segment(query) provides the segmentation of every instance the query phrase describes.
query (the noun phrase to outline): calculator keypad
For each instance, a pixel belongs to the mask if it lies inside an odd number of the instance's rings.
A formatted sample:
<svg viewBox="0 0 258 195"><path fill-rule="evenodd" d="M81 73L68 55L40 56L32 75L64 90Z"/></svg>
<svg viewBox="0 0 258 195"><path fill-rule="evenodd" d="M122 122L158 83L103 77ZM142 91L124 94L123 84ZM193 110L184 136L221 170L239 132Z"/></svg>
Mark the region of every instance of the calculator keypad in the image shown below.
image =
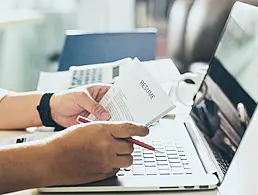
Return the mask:
<svg viewBox="0 0 258 195"><path fill-rule="evenodd" d="M86 69L82 70L73 70L72 77L72 86L77 85L84 85L96 83L103 82L103 80L102 69Z"/></svg>

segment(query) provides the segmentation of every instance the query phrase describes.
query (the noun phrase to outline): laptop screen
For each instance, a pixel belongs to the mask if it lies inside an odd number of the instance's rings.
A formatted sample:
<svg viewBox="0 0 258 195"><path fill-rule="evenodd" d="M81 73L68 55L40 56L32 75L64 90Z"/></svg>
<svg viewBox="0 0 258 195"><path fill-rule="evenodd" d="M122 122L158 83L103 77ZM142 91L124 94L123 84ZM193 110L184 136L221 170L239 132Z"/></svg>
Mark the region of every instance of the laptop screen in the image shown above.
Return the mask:
<svg viewBox="0 0 258 195"><path fill-rule="evenodd" d="M211 60L209 70L195 98L195 102L192 110L191 115L198 128L202 131L211 147L219 163L223 173L225 174L230 164L253 115L258 101L258 13L258 9L255 8L255 12L239 9L233 10L228 20L214 56Z"/></svg>

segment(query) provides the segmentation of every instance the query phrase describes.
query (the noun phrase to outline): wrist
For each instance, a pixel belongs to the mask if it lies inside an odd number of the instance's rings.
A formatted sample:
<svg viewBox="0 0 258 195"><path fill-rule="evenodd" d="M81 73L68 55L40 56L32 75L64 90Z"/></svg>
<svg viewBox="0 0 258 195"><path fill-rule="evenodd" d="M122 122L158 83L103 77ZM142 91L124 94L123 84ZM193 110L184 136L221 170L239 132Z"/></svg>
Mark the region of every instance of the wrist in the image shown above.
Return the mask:
<svg viewBox="0 0 258 195"><path fill-rule="evenodd" d="M50 114L52 118L52 120L56 122L57 124L58 122L58 118L57 109L59 106L59 102L60 102L58 97L55 93L50 99L49 104L50 110Z"/></svg>
<svg viewBox="0 0 258 195"><path fill-rule="evenodd" d="M54 127L56 131L59 131L65 129L65 128L58 124L58 118L57 118L59 115L60 114L56 113L56 110L61 108L59 108L59 103L55 101L57 100L58 102L60 98L56 98L54 94L52 93L45 93L42 97L40 101L40 103L37 107L37 109L38 111L43 125L47 127Z"/></svg>
<svg viewBox="0 0 258 195"><path fill-rule="evenodd" d="M58 185L62 184L62 178L58 167L63 163L59 160L63 158L61 156L65 153L60 151L60 147L57 145L55 141L51 140L47 140L46 142L39 145L38 148L38 152L40 155L36 164L38 164L36 171L41 173L39 178L37 178L40 185L40 187L44 187Z"/></svg>
<svg viewBox="0 0 258 195"><path fill-rule="evenodd" d="M47 151L46 162L44 169L46 174L45 179L46 177L47 183L47 185L44 181L44 186L51 186L62 185L66 183L67 177L65 170L69 167L66 166L71 163L68 163L67 165L67 161L66 156L70 153L67 151L67 147L62 138L62 136L60 137L53 136L50 141L46 145L45 151Z"/></svg>
<svg viewBox="0 0 258 195"><path fill-rule="evenodd" d="M47 142L38 146L40 156L37 163L40 166L36 168L38 169L36 170L41 170L41 176L38 180L40 184L40 187L43 187L57 185L61 184L62 182L61 178L59 176L57 167L60 162L58 162L60 155L56 155L59 154L59 147L52 141L47 141Z"/></svg>
<svg viewBox="0 0 258 195"><path fill-rule="evenodd" d="M54 161L54 148L53 148L51 143L46 143L36 146L37 148L38 154L40 154L39 158L36 158L39 160L35 164L39 165L35 167L37 172L41 171L40 172L40 174L35 173L35 174L40 176L37 178L34 179L37 180L38 180L39 186L39 187L43 187L55 185L55 181L53 175L54 171L53 167Z"/></svg>

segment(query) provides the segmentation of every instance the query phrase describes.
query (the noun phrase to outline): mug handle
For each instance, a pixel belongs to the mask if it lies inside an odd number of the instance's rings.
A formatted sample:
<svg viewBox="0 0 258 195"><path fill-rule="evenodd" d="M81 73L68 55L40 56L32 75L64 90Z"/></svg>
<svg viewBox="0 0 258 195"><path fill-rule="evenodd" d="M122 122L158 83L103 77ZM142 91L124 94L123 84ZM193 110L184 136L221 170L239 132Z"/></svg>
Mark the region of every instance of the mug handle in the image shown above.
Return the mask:
<svg viewBox="0 0 258 195"><path fill-rule="evenodd" d="M199 84L201 76L200 74L192 73L189 72L187 73L182 74L177 82L176 88L175 89L175 93L177 100L181 103L186 106L192 106L193 104L193 102L190 104L185 103L180 97L179 93L180 89L180 84L181 82L185 82L185 80L189 80L193 81L194 84L196 88L196 92L197 90L197 84Z"/></svg>

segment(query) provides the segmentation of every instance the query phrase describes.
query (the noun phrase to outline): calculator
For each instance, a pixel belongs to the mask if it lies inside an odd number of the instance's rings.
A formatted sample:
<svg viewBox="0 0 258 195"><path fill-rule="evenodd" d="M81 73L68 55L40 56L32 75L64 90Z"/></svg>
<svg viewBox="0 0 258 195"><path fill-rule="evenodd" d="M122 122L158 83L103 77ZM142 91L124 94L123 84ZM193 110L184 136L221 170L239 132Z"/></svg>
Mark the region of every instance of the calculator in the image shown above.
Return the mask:
<svg viewBox="0 0 258 195"><path fill-rule="evenodd" d="M71 86L77 86L90 84L99 83L104 83L108 84L109 83L113 83L115 78L119 76L122 68L122 64L124 66L125 64L129 62L128 58L111 63L107 63L91 65L75 66L70 67L69 71L71 72L71 77L72 75L71 82Z"/></svg>

